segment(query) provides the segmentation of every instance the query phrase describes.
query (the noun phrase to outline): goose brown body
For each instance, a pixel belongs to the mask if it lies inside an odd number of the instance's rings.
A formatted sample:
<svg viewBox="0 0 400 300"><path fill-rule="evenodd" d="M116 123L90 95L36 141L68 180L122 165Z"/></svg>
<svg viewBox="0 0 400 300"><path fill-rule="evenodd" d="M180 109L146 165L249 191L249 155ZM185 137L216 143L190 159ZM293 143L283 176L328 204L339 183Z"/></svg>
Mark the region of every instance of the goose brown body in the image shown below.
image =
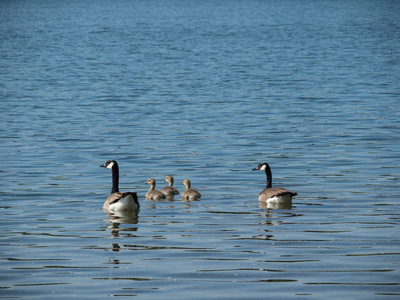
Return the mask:
<svg viewBox="0 0 400 300"><path fill-rule="evenodd" d="M103 205L103 209L108 212L112 213L118 211L137 211L141 208L138 200L137 193L132 191L124 192L120 192L118 187L119 183L119 168L117 162L114 160L109 160L104 164L99 166L104 167L110 169L112 173L112 188L111 193L106 199Z"/></svg>
<svg viewBox="0 0 400 300"><path fill-rule="evenodd" d="M259 197L259 201L265 201L271 203L292 203L292 197L298 194L296 192L292 192L284 188L280 187L272 188L272 174L270 166L266 163L262 163L252 170L258 170L265 171L267 180L267 184L265 189L260 193Z"/></svg>

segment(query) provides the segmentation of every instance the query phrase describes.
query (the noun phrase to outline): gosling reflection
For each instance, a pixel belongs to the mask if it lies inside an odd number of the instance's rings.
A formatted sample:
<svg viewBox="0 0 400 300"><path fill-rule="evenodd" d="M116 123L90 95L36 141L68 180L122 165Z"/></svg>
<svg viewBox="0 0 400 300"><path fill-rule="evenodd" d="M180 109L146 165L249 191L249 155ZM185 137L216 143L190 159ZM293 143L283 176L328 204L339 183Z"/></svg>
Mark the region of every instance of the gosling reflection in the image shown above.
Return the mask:
<svg viewBox="0 0 400 300"><path fill-rule="evenodd" d="M136 235L131 232L135 232L139 229L136 227L124 228L120 228L121 223L113 223L106 228L111 230L111 234L113 238L119 238L121 233L125 237L135 237Z"/></svg>

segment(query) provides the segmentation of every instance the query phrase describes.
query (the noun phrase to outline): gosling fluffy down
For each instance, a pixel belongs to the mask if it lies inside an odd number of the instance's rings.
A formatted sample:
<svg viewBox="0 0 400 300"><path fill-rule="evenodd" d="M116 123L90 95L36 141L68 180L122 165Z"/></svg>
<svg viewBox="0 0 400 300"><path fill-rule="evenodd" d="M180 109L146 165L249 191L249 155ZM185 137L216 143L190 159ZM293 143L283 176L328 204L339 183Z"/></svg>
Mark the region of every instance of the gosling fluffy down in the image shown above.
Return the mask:
<svg viewBox="0 0 400 300"><path fill-rule="evenodd" d="M183 181L183 185L187 186L186 187L185 191L182 192L182 196L181 194L183 200L190 201L196 200L201 198L201 193L191 187L191 183L189 179L186 179Z"/></svg>
<svg viewBox="0 0 400 300"><path fill-rule="evenodd" d="M174 186L173 188L174 180L174 179L172 175L168 175L164 181L169 183L169 186L164 187L161 191L166 197L172 197L179 194L179 192Z"/></svg>
<svg viewBox="0 0 400 300"><path fill-rule="evenodd" d="M157 190L155 190L156 182L154 178L151 178L147 180L146 184L150 184L150 188L145 197L148 199L152 200L156 200L165 199L166 197L161 191Z"/></svg>

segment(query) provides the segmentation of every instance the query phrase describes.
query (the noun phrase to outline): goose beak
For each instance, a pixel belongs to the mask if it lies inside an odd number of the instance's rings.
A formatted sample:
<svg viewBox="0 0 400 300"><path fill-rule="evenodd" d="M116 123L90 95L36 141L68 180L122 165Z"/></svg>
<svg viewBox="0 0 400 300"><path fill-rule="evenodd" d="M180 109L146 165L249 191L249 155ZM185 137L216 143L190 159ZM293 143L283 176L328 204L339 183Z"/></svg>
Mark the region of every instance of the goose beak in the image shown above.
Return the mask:
<svg viewBox="0 0 400 300"><path fill-rule="evenodd" d="M104 164L100 165L100 167L107 167L105 166L107 165Z"/></svg>
<svg viewBox="0 0 400 300"><path fill-rule="evenodd" d="M258 168L253 168L252 171L258 170Z"/></svg>

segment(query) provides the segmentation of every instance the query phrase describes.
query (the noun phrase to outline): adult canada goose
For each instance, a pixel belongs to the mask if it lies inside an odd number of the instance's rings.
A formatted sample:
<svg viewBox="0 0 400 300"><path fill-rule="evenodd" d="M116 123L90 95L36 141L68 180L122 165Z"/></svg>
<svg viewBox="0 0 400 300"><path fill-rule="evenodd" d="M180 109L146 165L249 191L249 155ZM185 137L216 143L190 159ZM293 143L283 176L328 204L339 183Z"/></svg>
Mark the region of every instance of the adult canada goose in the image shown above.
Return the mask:
<svg viewBox="0 0 400 300"><path fill-rule="evenodd" d="M191 183L189 179L185 179L183 182L183 185L187 186L186 187L185 191L182 192L182 199L185 200L189 201L196 200L200 198L201 198L201 193L191 187Z"/></svg>
<svg viewBox="0 0 400 300"><path fill-rule="evenodd" d="M148 192L146 194L146 198L153 200L156 200L165 199L166 197L161 191L157 190L155 190L156 182L154 178L151 178L147 180L146 184L150 184L150 188Z"/></svg>
<svg viewBox="0 0 400 300"><path fill-rule="evenodd" d="M168 197L172 197L179 194L179 191L175 188L173 187L174 181L174 180L173 176L169 175L168 175L165 180L164 182L168 182L169 184L169 186L164 187L161 191L164 195Z"/></svg>
<svg viewBox="0 0 400 300"><path fill-rule="evenodd" d="M111 194L107 197L103 206L103 209L111 213L119 211L138 211L140 207L139 201L138 200L137 193L132 191L126 192L119 192L119 168L117 162L114 160L109 160L104 164L99 167L104 167L110 169L112 173L112 187Z"/></svg>
<svg viewBox="0 0 400 300"><path fill-rule="evenodd" d="M267 184L265 189L260 193L259 197L259 201L265 201L272 204L277 203L282 203L291 204L293 196L297 195L297 193L289 191L284 188L279 187L275 188L272 187L272 175L270 166L266 163L262 163L252 170L256 170L265 171L267 180Z"/></svg>

